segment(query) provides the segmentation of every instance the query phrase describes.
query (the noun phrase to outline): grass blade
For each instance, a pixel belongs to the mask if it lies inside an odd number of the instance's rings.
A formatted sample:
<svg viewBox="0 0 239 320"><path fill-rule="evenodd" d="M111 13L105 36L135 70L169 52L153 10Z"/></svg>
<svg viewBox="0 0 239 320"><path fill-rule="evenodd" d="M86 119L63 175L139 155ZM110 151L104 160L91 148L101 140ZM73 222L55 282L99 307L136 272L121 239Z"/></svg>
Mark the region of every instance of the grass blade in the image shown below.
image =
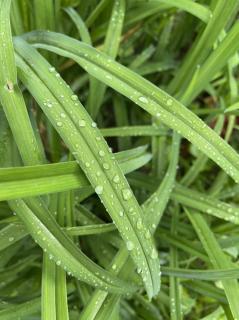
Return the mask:
<svg viewBox="0 0 239 320"><path fill-rule="evenodd" d="M36 69L39 74L47 84L46 87L42 82L26 64L22 60L18 59L21 64L21 78L25 83L52 122L56 129L71 149L85 173L114 220L117 227L119 229L136 264L141 267L146 286L150 297L159 291L159 266L158 259L151 259L151 252L155 249L151 238L145 239L144 234L148 232L144 225L140 232L133 227L137 222L141 215L141 210L128 184L116 162L112 157L110 152L99 131L92 122L89 116L77 101L77 109L75 103L76 100L70 89L52 72L48 63L33 49L24 42L19 39L19 49L29 63L33 58L35 66L40 64L40 68ZM92 160L97 168L98 175L92 172L90 168ZM58 97L58 90L55 90L55 84L68 100L62 100L61 95ZM76 135L72 137L67 134L70 128L74 128ZM130 206L135 213L133 216L129 214L126 207ZM84 146L84 152L78 151L79 145ZM65 115L64 122L59 117L62 113ZM92 138L90 141L86 142L86 138L89 134ZM107 194L114 194L112 200L108 198ZM54 108L49 108L46 101L54 106ZM73 112L68 115L69 109L70 104ZM105 177L102 184L102 180L99 176ZM51 93L50 89L57 92ZM99 159L99 151L102 155ZM116 182L112 181L113 176ZM30 75L31 82L28 81ZM123 215L118 214L123 211Z"/></svg>

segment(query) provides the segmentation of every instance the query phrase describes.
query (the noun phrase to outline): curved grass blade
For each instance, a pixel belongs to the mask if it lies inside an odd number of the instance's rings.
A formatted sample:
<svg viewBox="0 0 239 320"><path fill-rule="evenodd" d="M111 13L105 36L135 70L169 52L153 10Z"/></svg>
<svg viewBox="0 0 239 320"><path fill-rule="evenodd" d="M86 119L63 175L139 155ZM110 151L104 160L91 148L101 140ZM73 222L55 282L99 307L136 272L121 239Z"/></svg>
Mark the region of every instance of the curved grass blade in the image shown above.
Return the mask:
<svg viewBox="0 0 239 320"><path fill-rule="evenodd" d="M183 10L193 15L201 20L206 23L210 20L211 16L211 14L210 10L206 7L198 3L193 2L190 0L158 0L155 2L163 3Z"/></svg>
<svg viewBox="0 0 239 320"><path fill-rule="evenodd" d="M218 165L237 182L239 181L239 156L231 147L201 120L194 114L185 108L182 104L154 85L133 72L114 61L102 53L97 52L96 50L80 42L65 36L54 33L36 32L27 35L26 38L32 42L38 42L39 47L43 47L59 54L73 58L84 68L86 68L88 72L96 77L119 92L125 95L152 115L160 119L164 123L182 135L195 145ZM46 44L39 44L40 41Z"/></svg>
<svg viewBox="0 0 239 320"><path fill-rule="evenodd" d="M145 235L148 231L144 224L139 232L136 226L138 219L141 219L141 209L117 163L109 150L98 129L76 97L59 76L52 72L51 66L42 58L38 52L21 39L17 39L15 44L17 50L21 57L17 57L18 64L20 69L19 74L22 80L38 102L45 113L65 142L69 147L82 168L113 219L122 236L133 259L138 267L142 269L142 274L149 297L151 297L159 291L159 263L157 257L152 257L152 253L155 249L151 236L146 238ZM94 171L90 168L94 162ZM132 212L127 212L130 206ZM64 113L64 117L60 116ZM109 194L113 196L108 197Z"/></svg>
<svg viewBox="0 0 239 320"><path fill-rule="evenodd" d="M44 204L40 199L28 199L27 202L31 208L22 200L12 200L10 203L11 208L20 216L32 236L49 252L49 248L44 247L47 240L50 248L50 254L54 254L55 260L59 261L61 251L65 253L64 261L67 269L68 265L70 271L84 281L88 281L92 285L99 285L110 290L110 288L117 291L121 291L124 286L122 282L115 278L108 272L106 272L83 254L70 240L51 216ZM23 109L18 109L15 115L13 108L7 108L9 118L10 126L12 126L12 131L17 130L20 138L16 139L17 144L22 154L23 159L26 164L37 164L43 162L39 158L38 145L36 140L26 112L24 103L22 103ZM3 70L6 71L0 80L1 89L0 93L6 94L8 99L2 101L8 107L12 107L14 101L10 98L17 96L13 86L8 83L3 86L6 77L11 78L11 83L16 84L16 70L12 45L10 25L8 20L10 8L10 1L2 1L3 6L0 14L4 15L3 22L0 26L2 31L1 34L7 42L7 46L2 46L1 51L3 63L2 66ZM135 290L135 287L125 283L126 291ZM15 117L22 119L22 123L14 122ZM8 58L7 53L10 57L10 64L8 65ZM23 100L20 90L18 89L21 99ZM56 250L57 244L60 250ZM31 227L35 224L35 228ZM25 123L28 126L24 127ZM24 136L24 142L22 139ZM56 246L54 247L53 242Z"/></svg>
<svg viewBox="0 0 239 320"><path fill-rule="evenodd" d="M108 27L104 44L103 48L103 52L104 52L114 59L116 58L119 46L121 33L122 31L124 19L125 11L125 0L114 0L110 21ZM96 119L98 112L103 100L106 89L105 84L95 79L92 82L92 86L90 87L89 98L87 105L89 112L93 119Z"/></svg>
<svg viewBox="0 0 239 320"><path fill-rule="evenodd" d="M88 30L84 22L80 16L74 8L69 7L64 9L66 12L70 17L74 23L77 28L78 31L81 37L82 41L90 45L92 44L90 35Z"/></svg>
<svg viewBox="0 0 239 320"><path fill-rule="evenodd" d="M179 148L180 142L180 138L177 133L174 133L172 147L172 151L170 164L167 172L161 184L156 191L142 206L145 213L144 219L152 233L156 230L157 225L160 219L168 201L175 179L177 167ZM101 319L101 309L107 308L105 309L110 313L110 307L112 303L117 304L120 299L119 295L118 298L114 295L109 295L99 290L96 290L90 301L84 309L82 313L82 320L92 320ZM123 273L127 279L132 273L132 266L126 261L122 264L120 257L119 259L121 253L124 257L126 251L125 249L121 249L112 261L111 265L117 274L120 273ZM138 221L138 226L139 230L141 227L142 221ZM97 311L92 307L97 303ZM151 212L158 213L153 215L150 215ZM157 251L155 251L153 255L157 255ZM140 273L140 269L136 270Z"/></svg>
<svg viewBox="0 0 239 320"><path fill-rule="evenodd" d="M198 213L193 213L186 211L197 233L199 238L209 257L214 267L219 268L229 268L233 266L233 264L221 249L217 242L215 237L203 217ZM233 315L236 320L239 316L239 307L237 298L239 294L239 288L237 280L229 280L225 281L221 281L226 294L231 311Z"/></svg>
<svg viewBox="0 0 239 320"><path fill-rule="evenodd" d="M105 271L86 257L60 229L60 228L43 203L39 207L39 201L29 199L24 202L23 200L18 200L10 201L10 206L22 219L27 230L43 249L43 250L49 254L50 259L54 260L58 266L64 267L70 274L94 286L100 286L106 290L119 291L123 293L133 291L135 290L135 286L131 284L128 285L120 280L112 276L109 272Z"/></svg>

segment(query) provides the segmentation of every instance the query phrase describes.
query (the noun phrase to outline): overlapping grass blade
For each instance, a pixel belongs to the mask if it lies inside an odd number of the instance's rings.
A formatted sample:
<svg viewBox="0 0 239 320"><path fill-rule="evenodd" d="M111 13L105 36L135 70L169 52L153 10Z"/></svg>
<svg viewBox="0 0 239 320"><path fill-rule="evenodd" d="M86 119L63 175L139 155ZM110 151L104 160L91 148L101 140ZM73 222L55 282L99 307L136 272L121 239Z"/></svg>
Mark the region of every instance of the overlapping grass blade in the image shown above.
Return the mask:
<svg viewBox="0 0 239 320"><path fill-rule="evenodd" d="M40 199L28 199L26 204L23 200L12 200L10 203L11 208L20 216L31 235L36 239L45 250L49 252L49 248L46 247L46 239L50 248L50 254L54 256L55 261L59 263L63 261L66 268L77 277L89 282L93 285L99 285L112 288L116 285L121 292L122 281L117 285L118 280L111 277L110 273L106 272L96 265L79 250L77 248L60 228L43 203ZM15 61L13 51L10 26L8 16L9 18L10 5L11 1L3 1L1 11L2 18L1 23L1 36L3 36L3 41L7 41L8 45L1 46L2 61L3 60L2 70L6 70L0 80L0 86L1 101L5 108L4 110L6 114L14 135L19 134L19 136L16 140L18 147L26 164L38 164L42 162L42 158L39 158L38 147L26 110L22 96L18 87L16 92L15 87L17 85ZM15 114L12 108L19 96L22 109ZM22 124L14 120L18 116L22 120ZM61 250L57 250L57 246L66 254L60 255ZM128 287L129 291L132 289L132 285ZM25 142L21 141L24 136ZM13 97L13 99L8 99L7 97ZM10 58L8 60L8 53ZM26 149L27 142L29 142Z"/></svg>
<svg viewBox="0 0 239 320"><path fill-rule="evenodd" d="M194 114L185 108L182 104L154 85L111 59L102 53L80 42L65 36L54 33L37 32L26 35L26 38L33 42L42 42L46 44L37 45L46 48L74 59L85 68L88 72L126 96L154 116L161 119L161 121L182 135L195 145L210 158L215 162L229 175L237 182L239 179L239 171L238 173L239 158L236 152L210 128ZM221 65L217 65L218 70Z"/></svg>
<svg viewBox="0 0 239 320"><path fill-rule="evenodd" d="M13 168L9 169L5 168L0 170L0 176L1 180L0 187L1 193L0 200L9 200L23 197L27 197L63 191L85 187L89 185L88 180L75 161L71 161L62 163ZM120 167L124 174L131 172L145 165L151 159L151 155L143 150L145 149L138 148L115 154L115 157L119 163Z"/></svg>
<svg viewBox="0 0 239 320"><path fill-rule="evenodd" d="M127 292L130 291L135 290L135 286L131 284L129 286L117 278L112 277L110 273L105 271L97 265L95 264L80 251L60 228L43 203L39 207L39 202L32 199L27 199L26 201L18 200L10 201L10 205L13 210L16 211L23 221L27 230L34 238L37 242L49 255L50 259L54 260L57 265L63 267L72 275L94 286L101 286L107 290ZM124 287L121 286L124 283Z"/></svg>
<svg viewBox="0 0 239 320"><path fill-rule="evenodd" d="M233 264L229 259L223 252L217 242L214 236L206 222L204 218L198 213L193 213L186 211L202 243L210 259L213 266L217 268L224 268L225 266L230 268ZM239 310L237 300L238 292L239 288L237 280L229 280L227 281L222 281L222 284L229 303L232 314L237 319L239 314Z"/></svg>
<svg viewBox="0 0 239 320"><path fill-rule="evenodd" d="M144 235L147 233L147 228L143 225L139 233L136 227L137 220L141 218L141 210L127 182L108 148L95 124L90 118L76 97L59 76L51 69L52 67L32 48L22 40L17 39L16 44L18 53L21 54L17 59L20 70L19 75L56 129L69 147L101 199L122 235L135 262L142 270L142 276L145 280L145 284L149 296L154 295L159 289L159 267L158 258L151 258L154 247L151 236L146 239ZM127 213L129 205L133 214ZM69 136L69 132L73 130L74 134ZM94 171L91 170L92 163L94 163ZM110 200L107 194L113 194ZM87 139L90 135L91 139Z"/></svg>
<svg viewBox="0 0 239 320"><path fill-rule="evenodd" d="M142 208L146 214L144 219L152 233L154 232L159 222L163 212L169 199L169 196L174 184L177 167L178 156L180 137L175 133L173 138L171 159L169 167L165 177L159 187L153 195L143 204ZM108 312L110 312L109 307L112 303L117 304L121 298L113 295L108 295L98 289L88 304L85 308L82 314L82 319L101 319L101 307L102 309L106 308ZM133 273L128 271L131 270L132 272L132 267L128 266L127 260L123 261L121 259L121 254L126 258L125 253L125 249L121 249L118 253L114 258L111 264L117 274L122 272L127 278ZM100 303L98 302L98 310L94 311L92 307L96 302L96 301L100 301ZM141 219L138 223L137 227L141 229L143 221ZM149 215L153 212L157 212L157 215ZM157 255L156 250L153 254ZM138 270L139 274L141 271L139 268Z"/></svg>

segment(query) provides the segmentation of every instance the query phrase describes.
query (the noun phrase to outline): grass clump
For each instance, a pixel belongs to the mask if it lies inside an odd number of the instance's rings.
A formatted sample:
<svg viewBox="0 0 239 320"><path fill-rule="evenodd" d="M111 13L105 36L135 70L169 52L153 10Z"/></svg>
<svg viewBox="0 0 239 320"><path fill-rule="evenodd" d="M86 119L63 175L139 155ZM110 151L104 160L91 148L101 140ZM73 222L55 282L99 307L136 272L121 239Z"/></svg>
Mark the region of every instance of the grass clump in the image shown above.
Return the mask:
<svg viewBox="0 0 239 320"><path fill-rule="evenodd" d="M239 5L237 0L205 1L180 0L154 1L139 0L63 1L43 0L30 2L23 0L1 0L0 5L0 147L1 153L0 184L1 227L0 232L1 268L0 272L2 304L0 310L0 319L86 320L121 319L239 319L238 254L238 230L239 216L238 201L239 161L237 137L238 123L238 48L239 24L237 20Z"/></svg>

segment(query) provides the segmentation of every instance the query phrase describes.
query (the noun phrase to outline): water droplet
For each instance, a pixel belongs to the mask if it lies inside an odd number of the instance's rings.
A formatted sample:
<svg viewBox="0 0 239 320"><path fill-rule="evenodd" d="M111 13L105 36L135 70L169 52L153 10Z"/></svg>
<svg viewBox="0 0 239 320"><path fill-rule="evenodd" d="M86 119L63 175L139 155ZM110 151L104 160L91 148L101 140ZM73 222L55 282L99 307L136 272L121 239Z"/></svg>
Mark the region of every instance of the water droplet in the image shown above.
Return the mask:
<svg viewBox="0 0 239 320"><path fill-rule="evenodd" d="M49 70L49 72L53 73L55 70L55 68L54 67L50 67Z"/></svg>
<svg viewBox="0 0 239 320"><path fill-rule="evenodd" d="M142 96L138 98L139 101L144 103L148 103L148 99L146 97Z"/></svg>
<svg viewBox="0 0 239 320"><path fill-rule="evenodd" d="M60 266L61 265L61 261L59 259L56 263L57 266Z"/></svg>
<svg viewBox="0 0 239 320"><path fill-rule="evenodd" d="M137 268L137 272L139 275L142 271L142 269L141 268Z"/></svg>
<svg viewBox="0 0 239 320"><path fill-rule="evenodd" d="M62 127L63 123L60 121L58 121L57 124L58 127Z"/></svg>
<svg viewBox="0 0 239 320"><path fill-rule="evenodd" d="M157 259L158 257L158 253L156 249L154 248L153 247L151 254L151 258L153 259Z"/></svg>
<svg viewBox="0 0 239 320"><path fill-rule="evenodd" d="M116 264L113 264L112 267L113 271L114 270L117 268Z"/></svg>
<svg viewBox="0 0 239 320"><path fill-rule="evenodd" d="M85 120L81 119L80 121L79 119L79 127L85 127L86 125L86 124Z"/></svg>
<svg viewBox="0 0 239 320"><path fill-rule="evenodd" d="M147 230L145 234L145 238L148 239L150 239L151 235L149 230Z"/></svg>
<svg viewBox="0 0 239 320"><path fill-rule="evenodd" d="M171 106L173 104L173 100L172 99L168 99L166 103L167 103L168 106Z"/></svg>
<svg viewBox="0 0 239 320"><path fill-rule="evenodd" d="M99 156L102 157L106 156L105 155L105 152L102 150L99 151Z"/></svg>
<svg viewBox="0 0 239 320"><path fill-rule="evenodd" d="M91 126L94 128L98 127L97 126L96 122L92 122Z"/></svg>
<svg viewBox="0 0 239 320"><path fill-rule="evenodd" d="M96 186L95 191L98 195L102 194L103 192L103 186L99 185L100 186Z"/></svg>
<svg viewBox="0 0 239 320"><path fill-rule="evenodd" d="M119 214L120 217L123 217L124 213L123 211L120 211Z"/></svg>
<svg viewBox="0 0 239 320"><path fill-rule="evenodd" d="M130 189L122 189L122 193L123 199L127 201L128 200L132 197L132 193Z"/></svg>
<svg viewBox="0 0 239 320"><path fill-rule="evenodd" d="M120 178L119 175L115 175L113 179L113 182L117 184L118 183L120 182Z"/></svg>
<svg viewBox="0 0 239 320"><path fill-rule="evenodd" d="M79 100L78 99L77 95L72 95L71 98L73 101Z"/></svg>
<svg viewBox="0 0 239 320"><path fill-rule="evenodd" d="M14 239L14 237L9 237L8 241L9 239L9 242L12 242Z"/></svg>
<svg viewBox="0 0 239 320"><path fill-rule="evenodd" d="M132 251L134 249L134 245L132 241L127 241L126 246L129 251Z"/></svg>
<svg viewBox="0 0 239 320"><path fill-rule="evenodd" d="M136 225L138 230L141 230L143 227L142 219L140 218L139 218Z"/></svg>
<svg viewBox="0 0 239 320"><path fill-rule="evenodd" d="M61 113L60 115L62 118L66 118L66 114L65 113Z"/></svg>
<svg viewBox="0 0 239 320"><path fill-rule="evenodd" d="M109 164L107 163L103 163L103 167L105 170L109 170L110 168Z"/></svg>

